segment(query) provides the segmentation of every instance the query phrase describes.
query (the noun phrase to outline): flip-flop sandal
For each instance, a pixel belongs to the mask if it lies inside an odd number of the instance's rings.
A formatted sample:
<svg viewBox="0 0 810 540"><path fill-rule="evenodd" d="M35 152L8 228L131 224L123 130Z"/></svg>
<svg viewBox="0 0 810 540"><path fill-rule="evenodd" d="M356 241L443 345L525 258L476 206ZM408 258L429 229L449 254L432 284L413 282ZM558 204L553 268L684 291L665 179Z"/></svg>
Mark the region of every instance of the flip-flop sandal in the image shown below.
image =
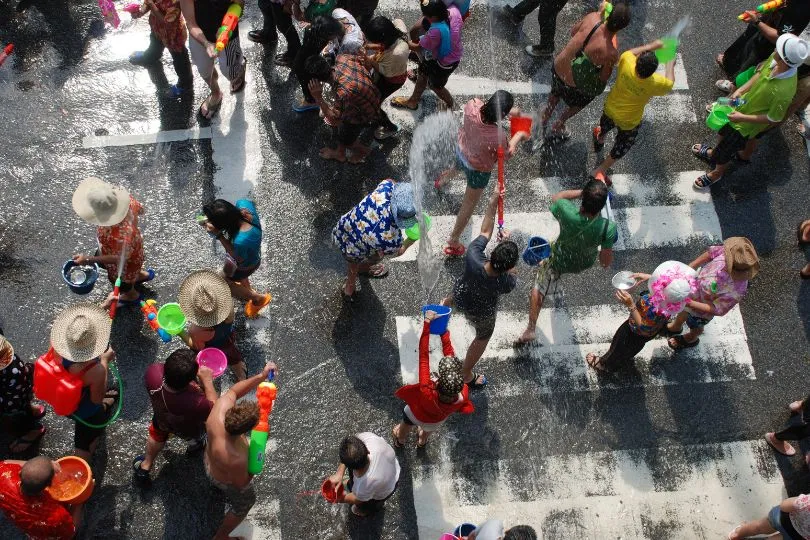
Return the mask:
<svg viewBox="0 0 810 540"><path fill-rule="evenodd" d="M448 245L444 246L443 251L444 255L450 257L461 257L465 254L466 250L465 246L461 245L455 246Z"/></svg>
<svg viewBox="0 0 810 540"><path fill-rule="evenodd" d="M166 96L170 98L177 99L182 97L187 91L186 89L182 88L179 85L175 84L169 87L166 92Z"/></svg>
<svg viewBox="0 0 810 540"><path fill-rule="evenodd" d="M211 104L210 101L211 95L200 104L199 110L199 114L205 119L211 121L221 107L222 103L222 98L215 104ZM203 107L206 107L207 113L203 113Z"/></svg>
<svg viewBox="0 0 810 540"><path fill-rule="evenodd" d="M245 304L244 313L247 318L253 318L257 317L262 310L267 307L272 300L272 295L267 293L263 295L262 303L257 304L250 300Z"/></svg>
<svg viewBox="0 0 810 540"><path fill-rule="evenodd" d="M401 96L398 96L393 98L390 103L392 107L396 108L409 110L414 111L418 110L418 105L410 105L408 99Z"/></svg>
<svg viewBox="0 0 810 540"><path fill-rule="evenodd" d="M37 434L33 439L27 438L24 436L16 438L9 446L9 451L13 454L19 454L27 451L41 440L45 434L47 430L44 426L41 426ZM20 446L24 444L24 448L16 450L11 449Z"/></svg>
<svg viewBox="0 0 810 540"><path fill-rule="evenodd" d="M677 336L682 334L683 330L683 328L682 328L678 331L677 332L669 329L665 324L664 326L658 333L658 337L668 337L666 338Z"/></svg>
<svg viewBox="0 0 810 540"><path fill-rule="evenodd" d="M396 431L396 427L392 428L392 446L395 448L403 448L405 443L401 441L398 437Z"/></svg>
<svg viewBox="0 0 810 540"><path fill-rule="evenodd" d="M603 373L607 373L607 371L604 367L602 363L602 357L592 353L588 353L586 356L586 362L590 368L598 372Z"/></svg>
<svg viewBox="0 0 810 540"><path fill-rule="evenodd" d="M704 190L710 188L714 183L719 182L722 178L722 176L716 180L712 180L707 174L703 174L694 181L693 187L700 190Z"/></svg>
<svg viewBox="0 0 810 540"><path fill-rule="evenodd" d="M34 405L35 409L36 407L36 412L33 412L35 410L32 408L32 416L35 420L39 420L43 418L46 414L46 410L44 406L39 404Z"/></svg>
<svg viewBox="0 0 810 540"><path fill-rule="evenodd" d="M807 222L810 227L810 222L806 221L798 223L796 231L797 235L797 241L799 246L807 245L810 244L810 241L803 240L803 233L806 228L802 226Z"/></svg>
<svg viewBox="0 0 810 540"><path fill-rule="evenodd" d="M156 274L154 269L150 268L148 268L146 272L147 272L147 278L140 280L137 281L137 283L143 283L151 281L154 279Z"/></svg>
<svg viewBox="0 0 810 540"><path fill-rule="evenodd" d="M795 455L796 451L794 447L789 443L785 441L784 446L785 450L784 451L778 448L775 443L774 432L769 432L771 433L766 433L764 437L767 443L772 447L774 451L785 456L791 457Z"/></svg>
<svg viewBox="0 0 810 540"><path fill-rule="evenodd" d="M389 273L389 268L382 264L378 263L370 267L368 271L364 272L360 272L359 275L364 277L376 279L380 279L386 277Z"/></svg>
<svg viewBox="0 0 810 540"><path fill-rule="evenodd" d="M733 82L729 80L722 79L716 81L715 86L720 91L725 93L729 93L733 92L736 88Z"/></svg>
<svg viewBox="0 0 810 540"><path fill-rule="evenodd" d="M692 150L693 156L708 164L713 165L713 158L707 153L714 148L705 144L696 144L692 146Z"/></svg>
<svg viewBox="0 0 810 540"><path fill-rule="evenodd" d="M692 348L698 345L701 340L697 339L693 342L688 342L683 335L677 335L668 339L667 342L668 346L674 350L679 350L688 348ZM675 340L675 344L673 347L672 341Z"/></svg>
<svg viewBox="0 0 810 540"><path fill-rule="evenodd" d="M478 389L482 388L487 385L488 381L484 375L473 372L473 377L470 382L465 382L469 389ZM478 382L479 377L482 379Z"/></svg>

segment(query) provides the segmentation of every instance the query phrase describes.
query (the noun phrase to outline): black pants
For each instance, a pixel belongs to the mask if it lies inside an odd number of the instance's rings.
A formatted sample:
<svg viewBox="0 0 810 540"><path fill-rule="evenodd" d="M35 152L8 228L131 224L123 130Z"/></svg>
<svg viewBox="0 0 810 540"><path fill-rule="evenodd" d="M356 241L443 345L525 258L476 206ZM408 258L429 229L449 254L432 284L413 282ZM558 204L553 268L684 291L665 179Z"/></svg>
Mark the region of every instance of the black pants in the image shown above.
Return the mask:
<svg viewBox="0 0 810 540"><path fill-rule="evenodd" d="M723 63L722 67L729 78L733 81L736 76L741 72L759 63L768 57L774 50L774 44L770 42L758 31L756 27L749 25L745 32L738 37L723 53Z"/></svg>
<svg viewBox="0 0 810 540"><path fill-rule="evenodd" d="M625 321L618 329L614 335L609 349L607 353L601 357L601 363L604 368L609 371L615 371L625 366L643 349L645 345L653 336L648 337L639 335L635 333L630 329L629 322Z"/></svg>
<svg viewBox="0 0 810 540"><path fill-rule="evenodd" d="M798 441L805 438L810 437L810 396L804 400L801 415L801 419L799 423L793 424L775 433L775 439L782 441Z"/></svg>
<svg viewBox="0 0 810 540"><path fill-rule="evenodd" d="M262 32L273 36L272 40L275 41L279 38L276 30L284 36L287 42L287 49L286 54L291 57L295 57L301 47L301 42L293 22L290 14L284 12L282 4L273 3L269 0L258 0L258 5L264 19L264 23Z"/></svg>
<svg viewBox="0 0 810 540"><path fill-rule="evenodd" d="M393 83L388 81L381 76L375 84L379 90L381 95L380 102L381 103L388 97L404 85L404 83ZM380 118L377 125L381 126L387 130L395 130L396 126L389 118L386 112L380 107Z"/></svg>
<svg viewBox="0 0 810 540"><path fill-rule="evenodd" d="M309 57L314 56L319 54L326 44L323 40L315 37L309 27L304 32L304 37L302 45L298 50L293 63L293 71L300 84L304 98L307 102L314 103L315 101L308 88L308 84L311 78L305 68L306 61Z"/></svg>
<svg viewBox="0 0 810 540"><path fill-rule="evenodd" d="M172 57L174 69L178 78L178 86L183 89L193 89L193 77L189 55L187 48L184 46L181 51L169 51ZM144 60L149 63L157 61L161 56L166 47L160 40L154 32L150 32L150 44L143 54Z"/></svg>
<svg viewBox="0 0 810 540"><path fill-rule="evenodd" d="M358 502L357 505L359 511L366 515L370 515L378 512L383 508L385 501L389 499L396 491L398 487L398 481L397 481L394 488L391 493L383 499L373 499L366 501ZM351 492L354 484L353 470L349 469L349 479L347 483L348 492Z"/></svg>
<svg viewBox="0 0 810 540"><path fill-rule="evenodd" d="M513 12L522 18L526 17L536 8L538 8L538 23L540 28L541 38L539 47L553 49L554 45L557 18L558 14L566 4L568 0L523 0L513 8Z"/></svg>

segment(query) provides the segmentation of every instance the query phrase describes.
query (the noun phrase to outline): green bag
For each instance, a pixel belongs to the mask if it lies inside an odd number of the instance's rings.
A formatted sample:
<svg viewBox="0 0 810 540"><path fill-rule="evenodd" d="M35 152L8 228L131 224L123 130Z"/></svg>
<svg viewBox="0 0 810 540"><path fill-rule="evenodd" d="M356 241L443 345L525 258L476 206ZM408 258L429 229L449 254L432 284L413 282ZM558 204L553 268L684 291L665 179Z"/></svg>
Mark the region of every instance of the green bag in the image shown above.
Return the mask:
<svg viewBox="0 0 810 540"><path fill-rule="evenodd" d="M312 22L316 16L329 16L336 6L337 0L328 0L324 3L320 3L315 0L311 0L305 11L305 17L307 21Z"/></svg>
<svg viewBox="0 0 810 540"><path fill-rule="evenodd" d="M571 63L572 76L577 89L590 96L598 96L605 90L606 82L600 80L601 66L596 66L587 56L584 51L592 36L602 23L601 21L595 25L586 38L582 46Z"/></svg>

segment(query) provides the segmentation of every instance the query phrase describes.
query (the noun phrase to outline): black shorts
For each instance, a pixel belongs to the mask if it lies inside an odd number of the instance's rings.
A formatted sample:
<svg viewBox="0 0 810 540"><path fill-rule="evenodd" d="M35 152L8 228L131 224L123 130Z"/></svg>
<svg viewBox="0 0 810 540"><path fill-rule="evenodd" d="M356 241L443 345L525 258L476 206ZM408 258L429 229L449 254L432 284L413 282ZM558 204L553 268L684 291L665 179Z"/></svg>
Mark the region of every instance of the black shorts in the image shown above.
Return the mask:
<svg viewBox="0 0 810 540"><path fill-rule="evenodd" d="M728 163L735 157L736 153L743 149L746 145L749 139L741 134L728 123L720 129L719 134L722 138L712 152L712 160L719 165L724 165Z"/></svg>
<svg viewBox="0 0 810 540"><path fill-rule="evenodd" d="M362 132L365 127L368 127L364 124L354 124L342 122L337 129L337 138L340 145L349 146L353 145Z"/></svg>
<svg viewBox="0 0 810 540"><path fill-rule="evenodd" d="M562 99L568 107L585 107L597 96L591 96L574 87L569 86L561 79L552 65L552 76L551 95Z"/></svg>
<svg viewBox="0 0 810 540"><path fill-rule="evenodd" d="M443 89L447 83L450 76L460 64L456 62L447 67L440 65L436 60L430 59L432 60L424 60L419 67L419 72L428 78L428 86L432 89Z"/></svg>
<svg viewBox="0 0 810 540"><path fill-rule="evenodd" d="M105 432L106 426L103 428L94 428L87 426L74 418L75 425L74 442L75 449L76 448L90 453L90 447L94 441L98 438ZM96 425L101 425L106 423L108 419L108 411L103 407L91 417L83 419L88 423Z"/></svg>

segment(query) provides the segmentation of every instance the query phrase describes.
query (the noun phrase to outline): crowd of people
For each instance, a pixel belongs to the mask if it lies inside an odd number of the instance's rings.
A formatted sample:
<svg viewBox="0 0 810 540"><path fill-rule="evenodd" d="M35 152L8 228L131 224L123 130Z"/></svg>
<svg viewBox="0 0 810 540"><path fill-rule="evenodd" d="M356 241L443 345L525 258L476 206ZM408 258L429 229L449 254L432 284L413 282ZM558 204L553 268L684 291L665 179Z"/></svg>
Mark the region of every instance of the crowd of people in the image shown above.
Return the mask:
<svg viewBox="0 0 810 540"><path fill-rule="evenodd" d="M278 370L272 362L251 377L233 333L239 299L245 318L257 318L271 301L271 294L254 289L249 278L261 265L262 223L254 202L217 200L205 205L197 219L204 231L219 241L225 254L223 268L192 271L181 283L176 298L188 324L178 335L184 346L145 369L144 385L154 411L143 452L132 459L133 479L148 489L155 461L171 435L188 441L187 456L203 452L206 474L230 504L214 538L227 538L256 502L246 437L260 420L257 402L242 399ZM483 389L489 382L477 365L495 331L499 297L516 289L520 248L505 230L495 234L496 212L505 192L499 184L490 189L479 234L466 246L460 237L489 185L499 152L509 160L530 133L507 134L501 123L518 112L512 95L501 89L485 100L475 97L464 104L454 163L434 180L439 191L461 171L467 185L454 227L442 250L446 257L464 257L464 269L442 302L464 316L476 333L463 355L457 353L448 330L441 331L442 357L431 370L430 327L442 314L425 310L419 344L418 382L402 386L395 394L404 402L401 417L385 437L367 431L347 436L339 445L337 470L325 480L324 489L359 517L377 512L398 488L401 470L397 455L416 430L416 447L423 448L452 413L475 414L469 392ZM402 132L381 109L381 103L411 79L414 93L393 98L390 106L415 110L429 87L449 111L458 105L445 86L463 58L463 23L471 14L469 0L420 0L421 17L408 29L404 20L375 16L376 0L313 0L302 10L299 0L258 0L264 25L247 33L249 39L271 48L284 36L287 50L274 55L274 64L293 73L303 94L290 105L297 114L318 111L335 136L320 152L321 158L359 164L371 153L369 136L384 139ZM515 342L518 347L536 341L538 318L545 298L556 293L561 276L612 264L619 229L615 221L602 215L612 184L608 170L632 148L638 136L647 102L670 92L675 82L674 59L658 74L660 39L619 53L615 36L632 22L632 9L627 3L605 4L576 23L564 48L554 55L556 19L566 0L527 0L503 10L504 19L519 24L536 7L542 40L525 48L532 57L551 57L551 91L536 135L560 145L571 137L565 122L603 93L616 68L616 78L592 134L593 152L601 152L609 132L617 131L611 151L579 189L561 191L551 198L550 210L561 231L538 266L530 294L528 325ZM158 276L146 263L139 218L147 209L124 188L90 176L75 188L71 203L78 217L96 227L97 252L73 256L75 265L101 265L114 289L100 305L79 302L62 310L53 321L48 352L39 359L82 388L69 415L75 421L74 454L90 462L121 395L113 386L115 353L109 346L114 311L144 303L144 285ZM749 162L759 139L805 108L810 100L809 44L798 37L810 21L810 4L792 0L771 14L749 13L748 30L716 60L727 76L715 86L740 101L714 147L696 143L692 152L713 168L693 182L696 189L706 189L724 176L731 161ZM733 236L711 246L691 262L663 261L650 274L635 272L628 290L616 290L615 298L629 310L605 354L588 353L583 361L598 373L626 369L649 340L662 335L675 352L697 346L706 325L736 307L761 267L751 240ZM132 15L149 17L149 48L129 56L132 64L151 65L169 48L178 77L167 93L177 98L193 90L192 62L210 91L199 107L201 117L211 120L224 100L217 67L235 94L245 89L246 62L240 47L238 26L222 51L215 44L229 0L146 0ZM386 277L385 255L402 255L415 241L404 232L418 224L413 183L386 179L338 220L331 237L348 265L341 292L346 301L353 301L358 276ZM71 538L81 523L82 507L60 505L45 491L59 471L58 463L40 455L27 461L0 462L0 509L30 537ZM33 449L46 433L44 405L34 402L35 367L19 358L0 330L0 403L16 437L8 450L17 455ZM741 525L728 534L731 540L776 531L791 539L810 537L810 497L802 495L784 501L761 520ZM777 452L793 456L797 450L787 442L810 435L808 400L790 403L790 411L803 417L801 425L766 434L765 439ZM197 353L210 347L221 350L236 383L218 396L210 369L197 363ZM531 540L538 534L526 524L507 529L494 518L478 526L467 538L481 540ZM810 221L801 222L796 233L799 245L810 243ZM551 122L560 100L566 108ZM810 279L810 264L800 275Z"/></svg>

